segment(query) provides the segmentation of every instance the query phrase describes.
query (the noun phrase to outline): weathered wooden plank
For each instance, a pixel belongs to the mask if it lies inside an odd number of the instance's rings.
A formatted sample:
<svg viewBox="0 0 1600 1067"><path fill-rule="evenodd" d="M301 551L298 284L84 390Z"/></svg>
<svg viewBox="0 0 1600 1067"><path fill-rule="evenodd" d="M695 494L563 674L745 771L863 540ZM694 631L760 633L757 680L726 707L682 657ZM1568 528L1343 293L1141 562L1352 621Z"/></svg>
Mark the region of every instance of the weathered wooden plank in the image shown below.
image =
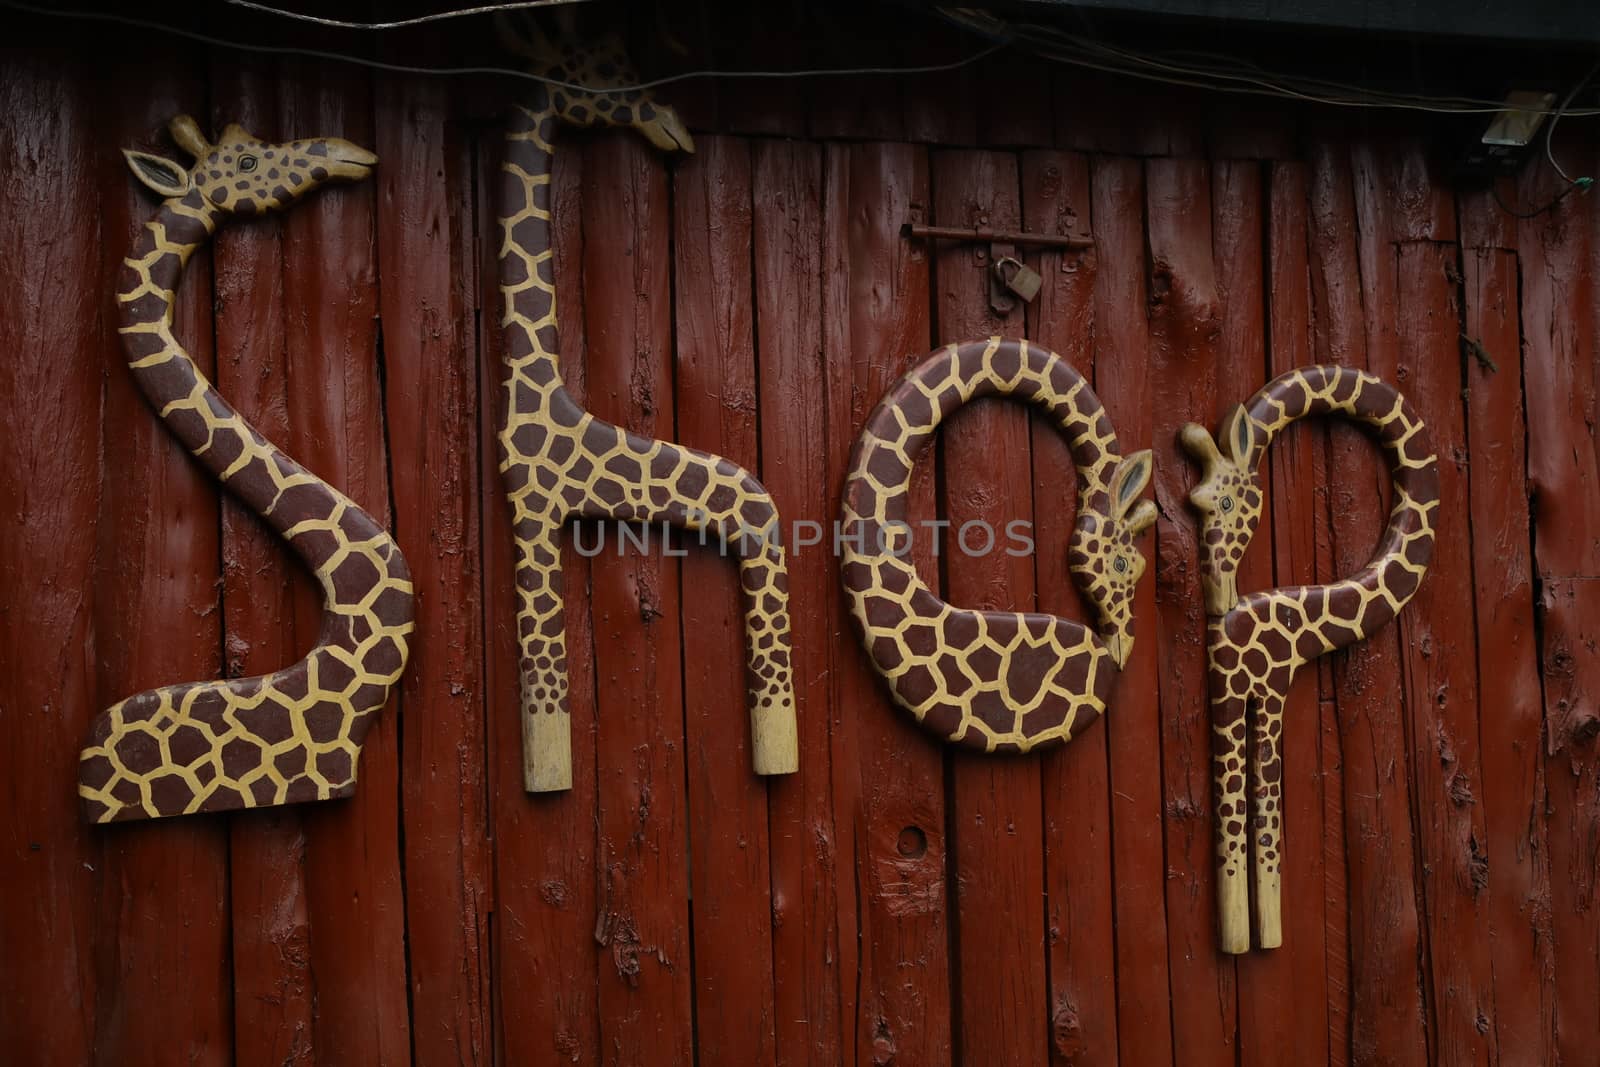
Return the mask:
<svg viewBox="0 0 1600 1067"><path fill-rule="evenodd" d="M1424 951L1414 880L1415 851L1411 815L1411 788L1401 706L1398 628L1390 628L1333 657L1344 787L1343 804L1350 907L1349 931L1352 1004L1350 1011L1350 1062L1422 1063L1428 1055L1422 965ZM1372 237L1382 195L1373 187L1372 160L1364 155L1357 169L1343 143L1318 141L1312 151L1312 270L1318 359L1365 368L1392 381L1397 367L1395 264L1391 246ZM1366 563L1382 523L1389 479L1376 450L1360 431L1335 420L1329 427L1330 510L1334 524L1334 564L1330 578L1345 577Z"/></svg>
<svg viewBox="0 0 1600 1067"><path fill-rule="evenodd" d="M1440 503L1435 519L1438 534L1430 576L1399 620L1404 654L1403 690L1409 711L1423 869L1421 884L1432 952L1432 991L1437 1020L1435 1054L1446 1063L1490 1063L1497 1057L1488 940L1480 935L1488 921L1486 851L1479 758L1476 647L1473 622L1471 514L1466 482L1467 449L1462 415L1461 328L1455 249L1433 243L1409 242L1399 245L1398 305L1401 364L1396 378L1428 426L1439 459Z"/></svg>
<svg viewBox="0 0 1600 1067"><path fill-rule="evenodd" d="M573 778L571 790L531 795L524 792L512 549L501 479L489 476L497 463L498 412L501 408L501 331L490 327L479 332L482 519L489 765L495 859L493 961L497 1052L503 1064L536 1063L549 1058L589 1064L601 1059L595 967L597 761L594 656L589 559L574 549L570 527L563 550ZM562 375L568 392L581 404L586 394L586 347L582 277L582 220L583 148L570 142L558 148L553 166L551 201ZM480 152L479 234L495 232L500 132L494 129ZM494 261L499 249L494 240L480 240L483 322L498 324L502 303Z"/></svg>
<svg viewBox="0 0 1600 1067"><path fill-rule="evenodd" d="M1231 1060L1236 995L1233 961L1217 952L1212 769L1212 730L1207 678L1206 619L1198 580L1196 519L1187 497L1200 472L1178 445L1179 431L1198 414L1208 423L1217 404L1216 366L1225 320L1213 257L1214 237L1222 259L1247 257L1255 269L1239 305L1259 304L1260 188L1239 188L1217 202L1217 225L1214 229L1210 167L1204 161L1160 159L1146 163L1145 206L1150 260L1149 362L1152 447L1155 453L1154 493L1161 516L1155 528L1154 606L1147 629L1159 651L1158 696L1166 876L1168 959L1172 984L1188 993L1172 1000L1172 1038L1186 1063ZM1261 345L1259 313L1230 339L1239 347ZM1118 423L1127 450L1136 439Z"/></svg>
<svg viewBox="0 0 1600 1067"><path fill-rule="evenodd" d="M119 349L107 324L111 290L103 285L102 243L125 247L128 174L118 177L104 232L85 209L105 191L106 130L98 132L85 64L60 47L41 47L26 35L0 50L0 106L8 117L0 130L0 278L9 297L0 321L0 349L13 355L0 364L0 512L7 532L0 542L0 715L8 724L9 743L4 757L8 814L0 833L0 951L13 965L0 967L0 1034L11 1058L50 1067L91 1063L98 982L92 966L102 835L83 824L74 790L79 748L102 704L95 680L96 558L102 451L100 416L103 376L120 374L131 391L127 369L112 364Z"/></svg>
<svg viewBox="0 0 1600 1067"><path fill-rule="evenodd" d="M1346 1067L1351 1061L1351 1015L1354 996L1351 975L1349 870L1346 855L1345 772L1332 656L1318 660L1319 723L1318 760L1322 801L1325 1000L1327 1047L1329 1067ZM1347 307L1340 305L1338 325L1331 331L1321 317L1334 311L1324 276L1323 214L1328 209L1329 175L1314 145L1303 185L1310 345L1306 358L1313 363L1337 363L1328 346L1354 324ZM1326 426L1315 435L1311 452L1311 481L1316 494L1315 545L1315 579L1320 585L1339 580L1330 487L1334 469L1330 456L1331 428ZM1348 284L1333 286L1334 302L1347 298L1354 287Z"/></svg>
<svg viewBox="0 0 1600 1067"><path fill-rule="evenodd" d="M681 606L688 778L688 803L697 1054L705 1062L768 1064L774 1061L773 912L770 886L767 781L752 774L745 704L744 633L737 567L732 554L714 544L691 546L681 564L684 595ZM753 470L758 460L757 384L751 271L762 272L761 246L752 261L752 165L747 141L702 137L695 156L681 164L674 177L674 216L677 436ZM767 267L767 275L784 272L782 264Z"/></svg>
<svg viewBox="0 0 1600 1067"><path fill-rule="evenodd" d="M1592 1028L1584 1022L1600 995L1600 909L1595 906L1596 871L1600 866L1600 763L1593 740L1600 715L1594 697L1600 666L1591 617L1578 604L1594 602L1592 577L1600 574L1600 457L1591 443L1596 417L1596 279L1593 205L1572 197L1540 216L1520 222L1517 237L1521 269L1521 324L1525 402L1528 413L1527 468L1542 636L1541 661L1544 690L1545 772L1555 975L1556 1062L1580 1062L1592 1053ZM1553 174L1526 174L1517 195L1519 204L1546 204L1560 188Z"/></svg>
<svg viewBox="0 0 1600 1067"><path fill-rule="evenodd" d="M1045 1062L1048 1026L1043 917L1038 901L1043 885L1040 773L1037 759L1000 759L955 750L949 757L955 924L957 1056L963 1061L990 1059L1020 1064ZM941 514L952 525L944 546L945 597L956 606L980 610L1033 610L1034 584L1032 561L1005 551L1007 522L1033 523L1028 410L1018 405L990 401L965 407L947 420L942 431L943 488ZM1012 155L961 151L935 153L931 165L934 195L932 222L943 226L1016 228L1021 222L1016 161ZM1021 302L1002 318L990 306L988 249L957 244L943 247L935 257L937 335L941 344L1022 332ZM961 534L968 525L991 532L972 541Z"/></svg>
<svg viewBox="0 0 1600 1067"><path fill-rule="evenodd" d="M1501 1064L1539 1064L1553 1062L1554 961L1551 947L1550 894L1541 736L1542 702L1534 605L1526 471L1526 425L1522 400L1516 254L1493 246L1464 249L1465 336L1490 363L1471 358L1465 364L1473 568L1478 659L1479 731L1482 753L1491 958L1498 1044ZM1476 220L1498 208L1492 202L1461 206L1463 234L1483 234L1493 227Z"/></svg>
<svg viewBox="0 0 1600 1067"><path fill-rule="evenodd" d="M1054 1063L1116 1063L1118 1059L1110 801L1106 728L1098 725L1077 736L1066 749L1041 754L1051 1052ZM1073 464L1069 447L1059 428L1035 416L1030 431L1036 523L1034 563L1039 610L1088 621L1090 617L1066 566L1074 519ZM1099 257L1092 251L1044 250L1028 259L1045 281L1030 310L1029 337L1060 354L1092 382L1094 367L1094 281ZM1040 151L1024 153L1022 164L1023 224L1028 231L1082 233L1090 230L1090 182L1088 160L1079 154ZM1116 713L1119 690L1114 690L1109 713ZM1137 632L1135 641L1152 639L1152 634Z"/></svg>
<svg viewBox="0 0 1600 1067"><path fill-rule="evenodd" d="M425 1061L486 1062L490 1055L488 950L489 864L484 761L482 625L478 547L477 379L472 318L471 183L465 147L447 123L447 95L440 83L380 78L377 101L380 204L378 246L386 371L385 401L390 435L398 443L390 462L396 529L411 568L419 605L413 656L402 684L400 721L408 961L412 1005L429 1005L415 1013L412 1035L413 1055Z"/></svg>
<svg viewBox="0 0 1600 1067"><path fill-rule="evenodd" d="M838 249L822 240L825 169L822 151L810 146L766 142L756 147L754 172L755 286L760 362L761 477L778 504L787 539L801 759L797 774L768 779L772 857L771 919L778 1062L828 1064L844 1061L851 1039L842 998L855 973L839 955L854 939L854 882L842 870L834 781L836 757L856 755L835 748L831 671L835 641L853 655L853 641L837 604L838 576L829 533L835 513L835 486L828 473L832 441L825 369L823 364L825 257ZM817 524L802 531L797 523Z"/></svg>
<svg viewBox="0 0 1600 1067"><path fill-rule="evenodd" d="M847 1017L853 1025L853 1062L943 1064L951 1062L950 967L946 903L946 828L942 749L893 704L840 609L832 611L831 707L838 730L854 738L850 746L836 748L836 818L853 822L847 855L852 857L861 946L857 982L859 1000ZM824 292L823 360L828 389L828 480L832 502L847 472L849 451L862 424L884 391L930 347L929 262L925 249L901 238L898 227L910 213L926 215L929 193L927 153L908 145L868 144L828 151L824 247L830 282ZM913 511L933 515L933 463L920 464L912 483ZM931 555L923 554L917 565L933 571ZM926 552L926 538L915 550Z"/></svg>
<svg viewBox="0 0 1600 1067"><path fill-rule="evenodd" d="M228 820L233 1011L236 1028L235 1062L243 1064L311 1063L313 1006L304 877L305 833L298 810L281 809L241 814ZM285 278L294 270L284 262L282 219L273 217L219 231L213 246L217 387L249 422L293 457L300 453L290 428L285 338ZM312 592L279 538L237 501L225 496L222 507L222 582L224 665L228 678L267 674L295 661L317 635L295 635L295 596ZM213 129L234 121L263 137L279 141L320 131L280 132L274 69L262 61L222 64L212 69Z"/></svg>
<svg viewBox="0 0 1600 1067"><path fill-rule="evenodd" d="M1270 376L1268 331L1276 321L1271 273L1275 267L1261 237L1271 235L1271 187L1263 188L1263 169L1259 165L1222 162L1212 165L1213 267L1220 296L1219 336L1202 350L1207 365L1214 365L1214 383L1208 401L1198 409L1212 433L1225 415ZM1291 990L1283 980L1292 963L1303 949L1286 931L1285 944L1274 951L1245 954L1234 959L1238 1006L1238 1044L1241 1064L1272 1063L1279 1049L1311 1044L1290 1011ZM1279 512L1287 515L1290 502L1304 508L1304 494L1280 483L1287 441L1268 453L1262 479L1267 517L1240 563L1237 588L1241 595L1281 585L1274 577ZM1217 916L1214 847L1216 825L1214 792L1207 791L1204 827L1211 850L1204 855L1205 891L1192 893L1210 916ZM1296 718L1291 707L1285 707L1285 779L1292 778ZM1293 827L1284 826L1285 876L1296 855ZM1200 469L1185 452L1174 450L1173 462L1185 464L1191 479L1198 479ZM1282 909L1291 920L1298 904L1286 884ZM1198 623L1193 636L1182 635L1185 644L1197 638L1205 647L1204 624ZM1195 605L1204 603L1198 582L1187 578ZM1200 549L1197 531L1190 526L1188 547L1193 551ZM1203 932L1216 939L1215 921ZM1193 510L1184 511L1185 522L1193 522ZM1298 697L1307 683L1303 682L1291 694ZM1296 798L1287 791L1285 807ZM1208 782L1215 773L1207 767Z"/></svg>
<svg viewBox="0 0 1600 1067"><path fill-rule="evenodd" d="M592 591L596 647L599 806L597 958L603 1063L689 1063L694 1055L691 1025L691 948L687 927L686 821L678 562L662 555L658 527L647 552L620 542L617 528L607 525L604 546L593 564ZM637 433L672 439L671 325L668 191L664 167L652 149L638 139L617 135L593 146L585 159L583 274L590 410Z"/></svg>
<svg viewBox="0 0 1600 1067"><path fill-rule="evenodd" d="M204 90L171 49L163 48L114 65L115 75L138 81L142 93L117 96L105 105L99 135L102 271L80 280L104 301L98 350L106 389L101 413L106 479L100 501L94 607L95 711L151 687L217 678L222 675L219 548L220 489L172 437L140 393L126 367L109 295L135 233L156 212L156 199L133 180L115 147L135 145L190 162L164 135L166 124L180 108L194 109ZM202 818L82 831L99 837L104 859L98 864L97 971L104 995L97 999L93 1057L105 1063L157 1063L178 1052L192 1063L226 1063L231 1057L231 987L228 960L227 822ZM202 251L188 264L177 297L173 331L207 375L214 373L210 252Z"/></svg>
<svg viewBox="0 0 1600 1067"><path fill-rule="evenodd" d="M393 700L365 738L355 796L335 804L309 806L299 812L306 834L305 880L314 996L313 1038L317 1058L326 1063L375 1064L399 1061L410 1054L404 904L396 807L399 785L399 704ZM284 279L286 375L292 391L287 418L299 459L383 523L391 522L378 314L378 266L374 220L379 196L376 181L322 192L297 207L283 222L284 256L296 268ZM336 134L368 147L375 144L370 83L364 74L315 62L286 63L286 83L297 87L280 99L280 119L286 126ZM314 635L320 623L320 595L296 596L295 635Z"/></svg>
<svg viewBox="0 0 1600 1067"><path fill-rule="evenodd" d="M1317 672L1307 670L1286 695L1284 715L1284 858L1282 883L1284 944L1277 950L1240 961L1242 1031L1247 1061L1272 1062L1283 1048L1311 1049L1326 1045L1329 1024L1326 992L1302 976L1324 973L1327 965L1323 836L1325 811L1319 756L1322 727ZM1301 164L1278 164L1271 167L1267 204L1267 378L1312 362L1307 246L1307 169ZM1272 522L1270 553L1261 556L1276 588L1318 581L1318 541L1328 536L1327 512L1314 458L1325 443L1326 427L1311 422L1294 428L1272 449L1267 497ZM1229 284L1230 302L1238 288Z"/></svg>
<svg viewBox="0 0 1600 1067"><path fill-rule="evenodd" d="M1145 622L1114 694L1115 705L1106 719L1110 774L1116 939L1118 1046L1123 1063L1157 1064L1174 1062L1172 996L1169 978L1166 877L1162 820L1161 731L1158 708L1162 653L1156 627L1155 579L1142 581L1135 599L1134 618ZM1091 218L1097 242L1094 309L1096 389L1125 449L1162 444L1154 440L1147 317L1143 168L1137 160L1096 159L1091 172ZM1143 548L1159 576L1159 533L1156 546L1147 539ZM1169 517L1183 506L1180 499L1167 508ZM1163 460L1157 452L1158 487Z"/></svg>

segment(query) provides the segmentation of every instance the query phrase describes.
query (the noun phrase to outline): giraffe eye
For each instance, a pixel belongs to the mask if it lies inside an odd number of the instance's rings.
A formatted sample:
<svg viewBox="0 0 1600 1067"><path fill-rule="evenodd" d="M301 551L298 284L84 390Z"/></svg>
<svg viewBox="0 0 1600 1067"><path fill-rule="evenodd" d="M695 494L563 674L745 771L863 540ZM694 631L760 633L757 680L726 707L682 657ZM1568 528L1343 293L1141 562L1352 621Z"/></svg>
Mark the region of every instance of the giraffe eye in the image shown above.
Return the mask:
<svg viewBox="0 0 1600 1067"><path fill-rule="evenodd" d="M1120 574L1125 574L1128 570L1128 559L1124 556L1117 556L1113 561L1113 569Z"/></svg>
<svg viewBox="0 0 1600 1067"><path fill-rule="evenodd" d="M255 156L241 156L238 166L239 171L243 173L251 173L257 168L258 162Z"/></svg>
<svg viewBox="0 0 1600 1067"><path fill-rule="evenodd" d="M1234 507L1234 499L1230 496L1224 496L1220 502L1220 508L1224 513L1231 512Z"/></svg>

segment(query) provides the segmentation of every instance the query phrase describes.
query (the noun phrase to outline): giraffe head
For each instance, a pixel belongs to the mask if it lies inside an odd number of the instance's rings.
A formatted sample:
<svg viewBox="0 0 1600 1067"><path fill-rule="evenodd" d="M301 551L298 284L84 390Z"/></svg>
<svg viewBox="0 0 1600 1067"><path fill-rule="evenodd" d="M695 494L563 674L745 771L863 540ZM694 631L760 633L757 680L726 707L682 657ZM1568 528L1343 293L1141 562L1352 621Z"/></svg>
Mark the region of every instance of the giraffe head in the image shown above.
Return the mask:
<svg viewBox="0 0 1600 1067"><path fill-rule="evenodd" d="M164 197L181 199L194 191L224 213L247 215L284 208L306 193L329 181L356 181L366 177L377 160L374 154L340 138L319 138L276 144L265 142L235 124L228 126L215 144L206 141L193 117L179 115L168 125L175 142L196 159L189 169L163 156L129 150L123 152L131 168L142 183Z"/></svg>
<svg viewBox="0 0 1600 1067"><path fill-rule="evenodd" d="M1157 514L1153 501L1138 499L1151 476L1153 464L1151 451L1145 449L1120 461L1112 473L1109 495L1109 511L1103 514L1088 510L1079 514L1069 548L1069 566L1081 591L1100 617L1100 636L1120 670L1126 663L1133 645L1132 620L1134 592L1147 564L1144 557L1134 545L1134 538L1153 524Z"/></svg>
<svg viewBox="0 0 1600 1067"><path fill-rule="evenodd" d="M1262 512L1263 497L1255 464L1259 456L1256 428L1243 407L1237 405L1226 417L1216 440L1200 425L1189 423L1180 432L1180 441L1187 452L1202 465L1202 477L1188 498L1201 519L1200 578L1209 615L1225 615L1238 602L1237 567L1254 533Z"/></svg>
<svg viewBox="0 0 1600 1067"><path fill-rule="evenodd" d="M502 40L507 48L530 61L533 74L549 81L550 102L561 122L577 127L605 126L632 128L661 151L694 153L693 138L673 108L655 101L647 90L618 90L622 86L637 85L640 80L629 59L620 37L612 32L591 41L580 40L569 19L562 23L558 41L545 36L528 19L516 24L503 16L497 17Z"/></svg>

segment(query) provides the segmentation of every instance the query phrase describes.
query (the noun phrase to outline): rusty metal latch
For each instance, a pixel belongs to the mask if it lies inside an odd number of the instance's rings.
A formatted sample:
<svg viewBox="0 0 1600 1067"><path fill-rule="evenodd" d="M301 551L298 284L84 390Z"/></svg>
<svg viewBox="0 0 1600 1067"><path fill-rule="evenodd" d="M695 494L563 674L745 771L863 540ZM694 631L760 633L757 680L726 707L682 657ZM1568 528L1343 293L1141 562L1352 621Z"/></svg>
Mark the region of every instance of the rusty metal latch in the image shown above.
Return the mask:
<svg viewBox="0 0 1600 1067"><path fill-rule="evenodd" d="M981 250L977 257L981 263L986 259L990 267L990 304L996 314L1005 315L1014 310L1016 297L1030 303L1037 295L1042 284L1042 277L1016 257L1017 246L1069 249L1085 249L1093 246L1094 240L1089 236L997 231L984 226L969 228L931 226L909 221L902 226L903 237L935 241L941 240L988 245L987 258Z"/></svg>

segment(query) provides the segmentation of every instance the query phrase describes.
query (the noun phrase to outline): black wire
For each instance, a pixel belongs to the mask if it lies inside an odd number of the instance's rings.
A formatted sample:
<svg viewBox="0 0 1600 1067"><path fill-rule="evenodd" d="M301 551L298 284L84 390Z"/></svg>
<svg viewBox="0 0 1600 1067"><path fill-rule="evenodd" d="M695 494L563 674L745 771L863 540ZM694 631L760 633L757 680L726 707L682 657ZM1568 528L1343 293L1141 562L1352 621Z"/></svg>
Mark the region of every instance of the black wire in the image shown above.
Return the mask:
<svg viewBox="0 0 1600 1067"><path fill-rule="evenodd" d="M1581 183L1574 182L1564 187L1555 197L1541 207L1527 211L1519 211L1506 204L1501 196L1497 185L1491 184L1490 189L1495 201L1503 211L1519 219L1531 219L1550 211L1555 207L1573 191L1582 187Z"/></svg>

